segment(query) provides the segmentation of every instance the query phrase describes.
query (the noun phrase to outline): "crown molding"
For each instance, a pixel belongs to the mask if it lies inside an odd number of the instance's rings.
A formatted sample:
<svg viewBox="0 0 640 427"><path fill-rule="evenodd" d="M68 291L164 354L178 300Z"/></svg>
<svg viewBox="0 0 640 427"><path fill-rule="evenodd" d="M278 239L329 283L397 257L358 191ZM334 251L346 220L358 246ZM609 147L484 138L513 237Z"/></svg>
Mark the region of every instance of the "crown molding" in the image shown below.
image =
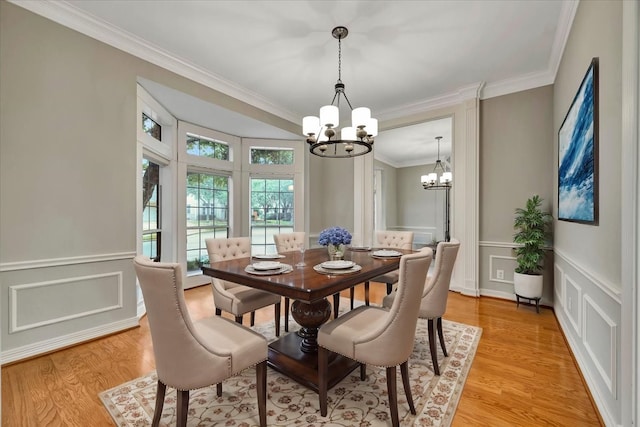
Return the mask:
<svg viewBox="0 0 640 427"><path fill-rule="evenodd" d="M481 99L486 99L535 88L553 84L554 82L570 32L573 21L579 4L579 0L563 1L551 53L549 59L547 70L540 72L532 73L501 81L489 83L484 89L482 94Z"/></svg>
<svg viewBox="0 0 640 427"><path fill-rule="evenodd" d="M132 34L111 25L79 9L65 1L43 1L9 0L8 1L53 21L163 68L286 120L296 123L300 122L300 116L273 103L260 95L199 67L179 57ZM470 99L486 99L543 86L553 84L580 0L571 0L563 2L552 50L546 70L485 84L481 82L461 87L457 90L417 102L380 111L377 115L380 120L389 120L427 112L437 109L451 107Z"/></svg>
<svg viewBox="0 0 640 427"><path fill-rule="evenodd" d="M295 123L299 122L299 116L269 101L263 97L217 75L207 71L179 57L132 34L110 25L104 21L86 13L65 1L43 1L9 0L9 2L118 49L189 79L279 117Z"/></svg>
<svg viewBox="0 0 640 427"><path fill-rule="evenodd" d="M552 74L554 82L570 32L579 4L579 0L563 2L561 12L558 21L555 40L554 41L551 54L549 58L548 70Z"/></svg>
<svg viewBox="0 0 640 427"><path fill-rule="evenodd" d="M388 120L425 112L437 109L449 107L457 105L466 100L475 98L480 90L483 86L485 82L480 82L465 86L454 91L421 101L389 109L383 110L376 114L380 120Z"/></svg>
<svg viewBox="0 0 640 427"><path fill-rule="evenodd" d="M397 168L401 167L398 163L384 155L376 152L374 150L374 156L375 160L377 160L395 168Z"/></svg>
<svg viewBox="0 0 640 427"><path fill-rule="evenodd" d="M553 84L555 76L548 71L544 71L542 72L530 73L513 78L487 84L483 89L480 99L487 99L505 95L548 85Z"/></svg>

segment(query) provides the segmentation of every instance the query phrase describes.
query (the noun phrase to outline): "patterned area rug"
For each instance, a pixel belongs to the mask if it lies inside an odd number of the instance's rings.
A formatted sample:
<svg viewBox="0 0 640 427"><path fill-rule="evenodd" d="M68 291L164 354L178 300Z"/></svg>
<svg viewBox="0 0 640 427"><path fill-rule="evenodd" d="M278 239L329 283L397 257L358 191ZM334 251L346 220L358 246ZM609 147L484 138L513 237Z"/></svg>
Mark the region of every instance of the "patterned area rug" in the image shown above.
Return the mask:
<svg viewBox="0 0 640 427"><path fill-rule="evenodd" d="M385 369L367 365L367 379L361 382L358 369L328 392L328 417L319 416L318 394L270 368L267 374L267 425L272 426L292 426L335 427L340 426L379 427L391 425L387 396ZM400 424L404 426L446 426L450 425L481 335L481 328L443 320L443 328L449 357L445 358L438 344L441 377L434 376L429 349L427 321L419 319L414 349L409 362L410 381L417 415L411 415L404 393L400 374L397 375L398 405ZM190 395L188 426L224 426L247 427L258 425L258 417L254 368L223 382L223 395L219 399L215 394L215 386L192 391ZM117 426L146 426L151 424L154 409L157 378L154 371L142 377L100 393L101 399ZM168 387L160 426L175 425L176 392ZM273 321L253 328L271 340L275 339ZM290 333L294 332L296 323L290 320Z"/></svg>

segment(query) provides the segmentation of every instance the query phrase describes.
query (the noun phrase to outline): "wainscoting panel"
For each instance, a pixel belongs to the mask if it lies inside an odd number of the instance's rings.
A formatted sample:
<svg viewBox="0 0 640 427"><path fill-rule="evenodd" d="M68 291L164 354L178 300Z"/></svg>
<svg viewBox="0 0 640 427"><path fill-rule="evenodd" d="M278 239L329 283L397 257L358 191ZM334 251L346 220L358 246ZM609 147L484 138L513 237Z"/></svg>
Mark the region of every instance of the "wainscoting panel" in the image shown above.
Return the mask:
<svg viewBox="0 0 640 427"><path fill-rule="evenodd" d="M1 332L1 362L6 363L30 357L138 325L135 274L132 263L133 253L114 255L110 254L74 257L66 259L38 260L2 264L0 274L0 312L6 313Z"/></svg>
<svg viewBox="0 0 640 427"><path fill-rule="evenodd" d="M506 299L516 301L514 290L513 279L515 269L517 265L514 250L514 244L510 242L480 241L479 248L479 279L480 295ZM545 259L545 267L543 273L543 278L544 284L541 305L553 306L554 293L553 292L553 252L548 249Z"/></svg>
<svg viewBox="0 0 640 427"><path fill-rule="evenodd" d="M606 425L621 425L617 414L621 414L620 341L621 307L621 293L616 286L601 279L586 266L580 264L556 248L554 269L556 296L554 307L560 326L574 355L601 415Z"/></svg>
<svg viewBox="0 0 640 427"><path fill-rule="evenodd" d="M584 317L583 327L584 333L583 342L584 346L613 397L617 398L616 383L616 370L617 348L616 338L617 332L617 325L590 296L586 295L584 299L584 304L583 309Z"/></svg>
<svg viewBox="0 0 640 427"><path fill-rule="evenodd" d="M495 282L504 283L513 285L513 280L515 268L516 266L515 257L507 256L489 255L489 280ZM502 277L498 277L501 271Z"/></svg>
<svg viewBox="0 0 640 427"><path fill-rule="evenodd" d="M565 287L565 281L564 270L556 264L554 267L554 274L555 284L554 289L555 301L564 301Z"/></svg>
<svg viewBox="0 0 640 427"><path fill-rule="evenodd" d="M9 333L13 333L108 311L123 308L123 290L122 271L96 275L79 277L28 284L14 285L9 287L9 302L10 324ZM60 300L59 295L71 296Z"/></svg>
<svg viewBox="0 0 640 427"><path fill-rule="evenodd" d="M566 298L564 302L564 310L578 338L582 336L581 323L581 313L582 305L580 304L582 299L582 288L574 282L572 278L567 274L565 277L565 294Z"/></svg>

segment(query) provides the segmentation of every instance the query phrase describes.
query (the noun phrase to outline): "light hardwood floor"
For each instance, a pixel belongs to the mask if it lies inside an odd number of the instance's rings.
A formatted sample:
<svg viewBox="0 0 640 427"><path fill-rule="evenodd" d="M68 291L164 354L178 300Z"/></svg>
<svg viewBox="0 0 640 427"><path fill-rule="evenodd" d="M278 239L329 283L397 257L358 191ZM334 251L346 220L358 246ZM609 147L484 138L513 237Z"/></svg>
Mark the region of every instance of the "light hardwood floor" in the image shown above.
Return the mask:
<svg viewBox="0 0 640 427"><path fill-rule="evenodd" d="M453 426L580 426L603 425L596 411L551 309L543 308L537 315L534 308L492 298L470 298L451 292L445 319L483 327L483 333L454 418ZM97 397L99 392L143 375L154 369L154 358L146 317L138 328L29 360L2 367L2 426L109 426L113 423ZM194 319L214 315L210 285L185 291L190 313ZM385 285L371 284L371 301L378 304L383 297ZM256 323L272 321L273 310L269 307L257 312ZM363 299L363 285L356 287L356 298Z"/></svg>

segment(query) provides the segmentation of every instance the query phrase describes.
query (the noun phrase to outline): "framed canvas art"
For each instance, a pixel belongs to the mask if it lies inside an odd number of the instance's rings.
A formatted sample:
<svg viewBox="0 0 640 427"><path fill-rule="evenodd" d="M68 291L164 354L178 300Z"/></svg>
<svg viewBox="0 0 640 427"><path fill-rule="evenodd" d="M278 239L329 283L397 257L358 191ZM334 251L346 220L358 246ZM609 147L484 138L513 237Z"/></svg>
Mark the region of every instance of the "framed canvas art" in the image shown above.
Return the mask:
<svg viewBox="0 0 640 427"><path fill-rule="evenodd" d="M598 58L593 58L559 130L558 141L558 219L566 221L597 225L598 221L598 75Z"/></svg>

